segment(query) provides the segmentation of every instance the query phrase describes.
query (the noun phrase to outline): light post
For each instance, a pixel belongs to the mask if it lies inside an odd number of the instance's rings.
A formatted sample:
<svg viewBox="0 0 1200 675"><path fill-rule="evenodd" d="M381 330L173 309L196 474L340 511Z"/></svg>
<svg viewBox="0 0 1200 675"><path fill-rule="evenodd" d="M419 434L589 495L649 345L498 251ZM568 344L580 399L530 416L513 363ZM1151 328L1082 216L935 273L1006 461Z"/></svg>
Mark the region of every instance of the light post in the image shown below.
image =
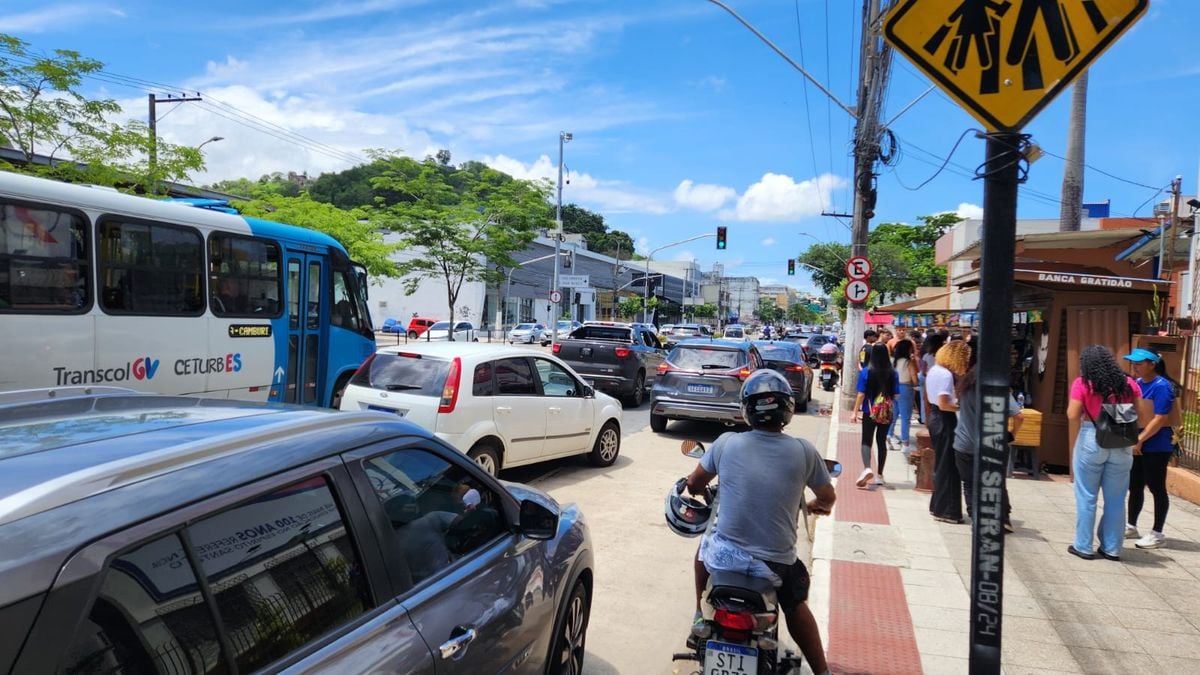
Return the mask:
<svg viewBox="0 0 1200 675"><path fill-rule="evenodd" d="M203 142L196 147L198 152L204 145L211 143L220 141L225 140L224 137L214 136Z"/></svg>
<svg viewBox="0 0 1200 675"><path fill-rule="evenodd" d="M813 235L799 231L799 235L811 238L819 244L830 243L834 242L826 242L822 241ZM828 251L832 255L845 265L845 264L849 264L847 260L843 259L835 253Z"/></svg>
<svg viewBox="0 0 1200 675"><path fill-rule="evenodd" d="M563 169L563 149L565 143L573 140L573 133L560 131L559 138L559 153L557 191L554 273L552 279L551 293L559 290L559 271L561 264L560 258L563 235L562 207ZM552 349L557 343L557 327L560 310L558 302L552 302L552 315L549 319L552 323Z"/></svg>
<svg viewBox="0 0 1200 675"><path fill-rule="evenodd" d="M511 285L511 277L515 269L556 257L557 254L547 254L547 255L521 262L514 266L509 268L506 274L503 305L497 312L497 324L502 332L501 339L504 340L507 334L503 328L505 324L504 320L504 316L507 310ZM556 261L555 265L557 269L558 262Z"/></svg>
<svg viewBox="0 0 1200 675"><path fill-rule="evenodd" d="M696 236L666 244L650 251L645 262L643 318L643 323L649 323L648 318L649 283L650 271L650 263L654 254L662 250L693 241L706 238L717 237L715 233Z"/></svg>

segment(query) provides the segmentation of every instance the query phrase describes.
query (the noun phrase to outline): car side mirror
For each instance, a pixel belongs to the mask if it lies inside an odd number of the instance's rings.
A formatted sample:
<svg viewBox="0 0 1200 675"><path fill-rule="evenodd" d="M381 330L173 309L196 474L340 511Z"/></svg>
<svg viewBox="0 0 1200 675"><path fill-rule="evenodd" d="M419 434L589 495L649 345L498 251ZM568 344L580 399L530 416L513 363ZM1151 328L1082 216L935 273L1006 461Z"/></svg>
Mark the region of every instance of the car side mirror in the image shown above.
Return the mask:
<svg viewBox="0 0 1200 675"><path fill-rule="evenodd" d="M595 394L594 388L590 386L585 385L580 388L581 396L584 398L594 398Z"/></svg>
<svg viewBox="0 0 1200 675"><path fill-rule="evenodd" d="M528 538L538 540L551 540L557 533L560 513L540 503L530 500L523 500L520 504L519 519L518 526L521 533Z"/></svg>

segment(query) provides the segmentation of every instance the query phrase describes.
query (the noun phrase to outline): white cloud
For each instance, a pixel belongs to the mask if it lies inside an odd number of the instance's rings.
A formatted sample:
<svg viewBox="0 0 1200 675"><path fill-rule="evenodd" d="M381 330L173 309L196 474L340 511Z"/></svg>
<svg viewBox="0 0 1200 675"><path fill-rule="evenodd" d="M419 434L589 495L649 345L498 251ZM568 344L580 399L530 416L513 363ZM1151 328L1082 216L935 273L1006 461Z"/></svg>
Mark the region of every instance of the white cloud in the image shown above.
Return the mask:
<svg viewBox="0 0 1200 675"><path fill-rule="evenodd" d="M649 241L647 237L643 236L637 239L635 243L635 248L638 253L644 255L649 251Z"/></svg>
<svg viewBox="0 0 1200 675"><path fill-rule="evenodd" d="M705 211L714 211L724 206L726 202L737 197L736 192L733 188L712 184L696 184L690 179L685 179L676 187L673 194L676 204L684 208Z"/></svg>
<svg viewBox="0 0 1200 675"><path fill-rule="evenodd" d="M606 213L621 213L630 212L660 214L670 211L668 205L662 197L654 193L636 188L622 181L597 179L589 174L568 170L564 178L563 202L569 201L595 206ZM557 168L548 155L542 155L531 164L503 155L483 157L482 161L492 167L518 178L529 180L545 179L557 182Z"/></svg>
<svg viewBox="0 0 1200 675"><path fill-rule="evenodd" d="M710 75L700 80L698 84L704 87L707 87L718 93L722 92L727 83L725 78L713 75Z"/></svg>
<svg viewBox="0 0 1200 675"><path fill-rule="evenodd" d="M673 259L680 262L690 262L696 260L695 254L691 251L681 251L675 255Z"/></svg>
<svg viewBox="0 0 1200 675"><path fill-rule="evenodd" d="M955 214L964 218L978 220L982 219L983 215L983 209L981 206L970 203L964 202L959 204Z"/></svg>
<svg viewBox="0 0 1200 675"><path fill-rule="evenodd" d="M767 237L760 242L762 246L767 247L774 246L777 242L775 238L771 237Z"/></svg>
<svg viewBox="0 0 1200 675"><path fill-rule="evenodd" d="M85 19L94 18L98 14L123 17L124 13L118 10L102 9L93 4L80 3L45 8L22 13L10 13L0 18L0 31L7 33L40 33L50 29L61 29L67 25L81 22Z"/></svg>
<svg viewBox="0 0 1200 675"><path fill-rule="evenodd" d="M846 186L846 181L838 176L827 174L797 183L791 176L767 172L757 183L750 186L738 199L735 207L721 212L721 218L743 221L768 222L790 222L821 213L822 205L831 202L831 192Z"/></svg>

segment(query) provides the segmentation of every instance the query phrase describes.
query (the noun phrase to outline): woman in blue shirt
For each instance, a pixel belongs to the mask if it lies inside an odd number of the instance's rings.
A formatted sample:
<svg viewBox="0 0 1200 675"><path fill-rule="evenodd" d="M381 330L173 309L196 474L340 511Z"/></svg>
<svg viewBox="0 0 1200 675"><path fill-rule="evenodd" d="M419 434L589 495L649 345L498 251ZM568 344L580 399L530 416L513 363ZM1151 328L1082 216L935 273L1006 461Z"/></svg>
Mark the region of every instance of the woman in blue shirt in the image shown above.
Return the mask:
<svg viewBox="0 0 1200 675"><path fill-rule="evenodd" d="M1169 503L1166 481L1167 466L1174 449L1173 432L1170 421L1178 391L1178 385L1167 377L1163 360L1159 354L1151 350L1138 348L1124 358L1132 363L1133 370L1142 391L1142 397L1153 404L1153 419L1139 432L1138 443L1133 448L1133 462L1130 475L1127 524L1124 537L1137 539L1134 546L1144 549L1160 548L1165 542L1163 531ZM1148 487L1154 498L1154 521L1152 531L1140 537L1136 524L1144 503L1144 490Z"/></svg>
<svg viewBox="0 0 1200 675"><path fill-rule="evenodd" d="M874 477L874 485L884 485L883 473L888 450L886 441L891 419L881 423L874 421L870 409L878 396L888 401L894 418L896 399L899 393L899 380L891 361L887 347L882 341L866 347L869 352L867 367L861 369L857 383L857 394L852 422L862 421L861 451L864 470L856 482L857 487L864 488ZM877 447L877 474L871 470L871 449L873 442Z"/></svg>

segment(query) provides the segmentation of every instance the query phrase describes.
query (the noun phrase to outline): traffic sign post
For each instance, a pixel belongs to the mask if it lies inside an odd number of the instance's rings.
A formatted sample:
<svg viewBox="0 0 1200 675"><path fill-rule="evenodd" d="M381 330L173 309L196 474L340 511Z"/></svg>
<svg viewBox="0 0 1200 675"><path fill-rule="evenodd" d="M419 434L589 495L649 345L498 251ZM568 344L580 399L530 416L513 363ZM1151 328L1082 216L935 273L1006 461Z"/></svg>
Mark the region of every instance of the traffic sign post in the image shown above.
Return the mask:
<svg viewBox="0 0 1200 675"><path fill-rule="evenodd" d="M865 279L855 279L848 282L844 289L844 295L849 302L857 304L861 304L866 302L871 291L869 284Z"/></svg>
<svg viewBox="0 0 1200 675"><path fill-rule="evenodd" d="M871 276L872 266L868 258L861 256L854 256L847 261L845 267L845 272L847 277L852 280L858 280L867 279Z"/></svg>
<svg viewBox="0 0 1200 675"><path fill-rule="evenodd" d="M549 297L550 301L555 304L561 303L562 299L562 294L560 290L556 289L550 292Z"/></svg>
<svg viewBox="0 0 1200 675"><path fill-rule="evenodd" d="M898 0L884 19L883 37L990 131L986 135L986 157L978 176L984 180L979 306L980 327L977 354L978 448L974 455L969 673L1000 673L1004 556L1005 481L1010 448L1007 438L1012 296L1018 187L1028 174L1028 137L1019 131L1145 13L1149 0L1072 0Z"/></svg>

